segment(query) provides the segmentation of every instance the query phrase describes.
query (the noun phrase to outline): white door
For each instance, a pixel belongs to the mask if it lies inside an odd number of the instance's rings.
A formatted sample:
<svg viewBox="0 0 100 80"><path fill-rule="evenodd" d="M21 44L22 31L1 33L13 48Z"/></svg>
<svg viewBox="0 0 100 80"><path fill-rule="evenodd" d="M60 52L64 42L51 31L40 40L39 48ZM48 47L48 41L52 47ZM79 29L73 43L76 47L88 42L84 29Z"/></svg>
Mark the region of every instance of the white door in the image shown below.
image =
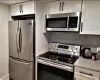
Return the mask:
<svg viewBox="0 0 100 80"><path fill-rule="evenodd" d="M63 0L62 3L63 14L64 13L73 12L77 12L81 11L81 8L82 0Z"/></svg>
<svg viewBox="0 0 100 80"><path fill-rule="evenodd" d="M20 15L21 12L19 11L21 11L20 4L15 4L10 6L11 12L11 16Z"/></svg>
<svg viewBox="0 0 100 80"><path fill-rule="evenodd" d="M46 13L49 14L54 14L62 12L61 11L61 3L62 5L61 1L56 1L52 2L46 3Z"/></svg>
<svg viewBox="0 0 100 80"><path fill-rule="evenodd" d="M21 5L23 5L23 14L34 14L35 13L34 10L35 12L34 8L35 4L34 6L34 1L28 1L30 2L25 2Z"/></svg>
<svg viewBox="0 0 100 80"><path fill-rule="evenodd" d="M82 22L83 24L81 28L82 28L80 33L83 34L91 34L100 35L100 8L99 10L100 6L100 0L83 0L82 11Z"/></svg>

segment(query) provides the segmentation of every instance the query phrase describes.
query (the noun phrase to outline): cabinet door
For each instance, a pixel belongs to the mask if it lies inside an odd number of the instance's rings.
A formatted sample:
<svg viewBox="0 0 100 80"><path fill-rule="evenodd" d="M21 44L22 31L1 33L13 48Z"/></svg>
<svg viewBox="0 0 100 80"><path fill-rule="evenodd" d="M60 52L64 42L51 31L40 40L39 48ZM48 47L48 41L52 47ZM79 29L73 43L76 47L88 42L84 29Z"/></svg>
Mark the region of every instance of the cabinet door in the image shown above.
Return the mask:
<svg viewBox="0 0 100 80"><path fill-rule="evenodd" d="M20 15L20 4L15 4L10 6L11 12L11 16Z"/></svg>
<svg viewBox="0 0 100 80"><path fill-rule="evenodd" d="M46 7L46 13L49 14L54 14L62 12L61 11L61 1L56 1L47 3L46 4L47 9Z"/></svg>
<svg viewBox="0 0 100 80"><path fill-rule="evenodd" d="M81 11L81 8L82 0L64 0L62 3L62 9L63 13L72 12L77 12Z"/></svg>
<svg viewBox="0 0 100 80"><path fill-rule="evenodd" d="M23 15L26 14L34 14L35 13L34 10L35 12L34 7L34 1L28 1L30 2L25 2L21 5L23 5Z"/></svg>
<svg viewBox="0 0 100 80"><path fill-rule="evenodd" d="M81 20L83 24L81 28L82 28L80 33L83 34L89 34L100 35L100 8L99 10L100 4L100 0L83 0L82 11L82 20Z"/></svg>

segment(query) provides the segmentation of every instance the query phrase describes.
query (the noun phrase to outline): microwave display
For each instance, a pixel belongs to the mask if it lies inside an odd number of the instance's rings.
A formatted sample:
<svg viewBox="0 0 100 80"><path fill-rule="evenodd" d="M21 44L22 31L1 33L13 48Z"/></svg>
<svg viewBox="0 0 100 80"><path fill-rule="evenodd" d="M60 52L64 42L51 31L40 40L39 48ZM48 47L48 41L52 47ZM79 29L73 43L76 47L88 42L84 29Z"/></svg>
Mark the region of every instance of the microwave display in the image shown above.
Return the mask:
<svg viewBox="0 0 100 80"><path fill-rule="evenodd" d="M67 28L67 18L50 18L46 20L46 27L49 28Z"/></svg>

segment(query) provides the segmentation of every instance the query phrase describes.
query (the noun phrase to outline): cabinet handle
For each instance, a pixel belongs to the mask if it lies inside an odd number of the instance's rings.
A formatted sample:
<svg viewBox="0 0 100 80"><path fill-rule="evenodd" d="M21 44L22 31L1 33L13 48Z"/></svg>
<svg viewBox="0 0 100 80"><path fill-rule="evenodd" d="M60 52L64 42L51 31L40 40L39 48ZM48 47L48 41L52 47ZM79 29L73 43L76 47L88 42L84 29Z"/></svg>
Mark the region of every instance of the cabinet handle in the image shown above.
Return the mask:
<svg viewBox="0 0 100 80"><path fill-rule="evenodd" d="M61 3L60 1L59 11L61 11Z"/></svg>
<svg viewBox="0 0 100 80"><path fill-rule="evenodd" d="M80 71L80 73L88 75L93 76L93 74L87 73Z"/></svg>
<svg viewBox="0 0 100 80"><path fill-rule="evenodd" d="M81 24L81 31L82 33L83 25L83 21Z"/></svg>
<svg viewBox="0 0 100 80"><path fill-rule="evenodd" d="M64 9L64 1L62 4L62 12Z"/></svg>
<svg viewBox="0 0 100 80"><path fill-rule="evenodd" d="M21 12L21 6L20 4L19 8L20 14Z"/></svg>
<svg viewBox="0 0 100 80"><path fill-rule="evenodd" d="M23 5L21 6L22 10L22 14L23 12Z"/></svg>

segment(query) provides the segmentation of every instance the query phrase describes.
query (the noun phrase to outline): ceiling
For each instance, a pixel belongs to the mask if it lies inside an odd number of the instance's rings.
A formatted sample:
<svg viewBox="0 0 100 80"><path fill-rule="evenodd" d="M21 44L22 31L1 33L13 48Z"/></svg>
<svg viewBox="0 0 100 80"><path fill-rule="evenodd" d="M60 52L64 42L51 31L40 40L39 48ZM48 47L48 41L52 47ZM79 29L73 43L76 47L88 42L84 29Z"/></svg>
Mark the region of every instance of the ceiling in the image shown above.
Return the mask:
<svg viewBox="0 0 100 80"><path fill-rule="evenodd" d="M28 0L0 0L1 3L8 4L9 5L22 2L26 1L30 1Z"/></svg>
<svg viewBox="0 0 100 80"><path fill-rule="evenodd" d="M11 5L11 4L16 4L16 3L25 2L25 1L30 1L30 0L0 0L0 2L5 4ZM36 1L50 2L50 1L55 1L55 0L36 0ZM31 1L33 1L31 0Z"/></svg>

